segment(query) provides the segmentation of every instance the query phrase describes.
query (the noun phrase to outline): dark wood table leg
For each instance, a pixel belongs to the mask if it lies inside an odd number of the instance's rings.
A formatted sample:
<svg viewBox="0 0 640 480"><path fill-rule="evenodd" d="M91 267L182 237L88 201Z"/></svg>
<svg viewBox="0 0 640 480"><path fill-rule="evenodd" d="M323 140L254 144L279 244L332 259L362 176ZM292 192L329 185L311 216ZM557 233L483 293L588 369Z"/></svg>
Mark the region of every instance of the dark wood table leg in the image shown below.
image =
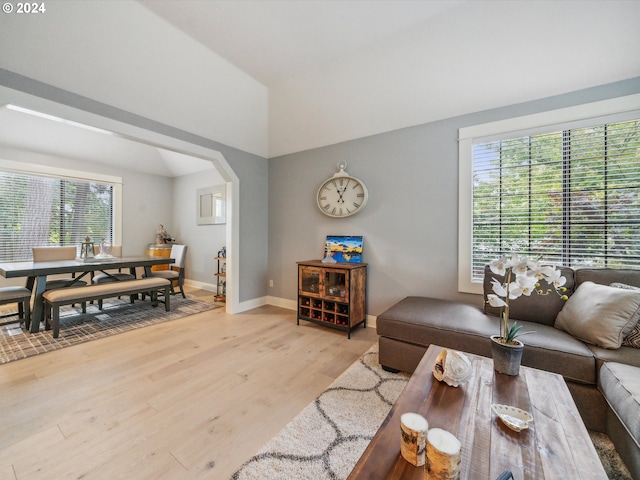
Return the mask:
<svg viewBox="0 0 640 480"><path fill-rule="evenodd" d="M39 331L40 327L40 323L44 318L44 305L43 294L45 290L46 282L46 275L42 275L37 277L35 283L35 290L34 301L30 331L31 333L35 333Z"/></svg>

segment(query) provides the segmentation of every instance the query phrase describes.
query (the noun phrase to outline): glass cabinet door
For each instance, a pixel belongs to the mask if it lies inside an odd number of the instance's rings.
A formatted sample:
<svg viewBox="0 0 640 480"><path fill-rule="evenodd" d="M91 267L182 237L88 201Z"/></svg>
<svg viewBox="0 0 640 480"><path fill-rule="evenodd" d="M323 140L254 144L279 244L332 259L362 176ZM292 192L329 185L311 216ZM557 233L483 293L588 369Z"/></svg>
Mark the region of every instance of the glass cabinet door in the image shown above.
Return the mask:
<svg viewBox="0 0 640 480"><path fill-rule="evenodd" d="M336 298L337 300L344 301L348 301L348 284L346 271L342 270L326 270L324 276L324 296Z"/></svg>
<svg viewBox="0 0 640 480"><path fill-rule="evenodd" d="M301 293L315 295L319 295L321 292L321 270L317 268L304 266L300 270L300 284L299 286Z"/></svg>

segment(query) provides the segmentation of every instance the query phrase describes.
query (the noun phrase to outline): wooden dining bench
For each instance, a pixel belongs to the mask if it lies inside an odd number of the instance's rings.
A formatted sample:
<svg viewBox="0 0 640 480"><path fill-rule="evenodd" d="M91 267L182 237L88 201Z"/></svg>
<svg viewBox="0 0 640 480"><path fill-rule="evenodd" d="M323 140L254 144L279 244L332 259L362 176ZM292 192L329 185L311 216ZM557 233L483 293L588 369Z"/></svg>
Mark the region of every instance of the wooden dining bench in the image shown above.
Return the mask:
<svg viewBox="0 0 640 480"><path fill-rule="evenodd" d="M115 297L122 295L133 295L141 293L150 293L153 306L157 305L159 293L163 291L165 310L170 312L170 294L171 282L163 278L144 278L136 280L125 281L71 288L64 288L47 291L43 294L45 305L45 330L53 329L53 338L57 338L59 334L60 320L59 322L60 306Z"/></svg>

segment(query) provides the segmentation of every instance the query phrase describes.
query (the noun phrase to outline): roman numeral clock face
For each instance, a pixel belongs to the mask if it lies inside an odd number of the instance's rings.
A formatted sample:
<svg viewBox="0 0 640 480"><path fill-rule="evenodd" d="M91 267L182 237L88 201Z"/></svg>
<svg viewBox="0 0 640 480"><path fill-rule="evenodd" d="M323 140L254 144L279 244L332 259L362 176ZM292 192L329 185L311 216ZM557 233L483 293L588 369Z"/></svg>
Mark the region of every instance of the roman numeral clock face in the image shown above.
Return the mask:
<svg viewBox="0 0 640 480"><path fill-rule="evenodd" d="M340 172L324 182L319 189L317 195L317 202L318 206L323 213L332 217L346 217L354 214L360 211L365 205L368 199L368 192L366 187L363 182L356 178L347 175L344 171L344 167L341 166Z"/></svg>

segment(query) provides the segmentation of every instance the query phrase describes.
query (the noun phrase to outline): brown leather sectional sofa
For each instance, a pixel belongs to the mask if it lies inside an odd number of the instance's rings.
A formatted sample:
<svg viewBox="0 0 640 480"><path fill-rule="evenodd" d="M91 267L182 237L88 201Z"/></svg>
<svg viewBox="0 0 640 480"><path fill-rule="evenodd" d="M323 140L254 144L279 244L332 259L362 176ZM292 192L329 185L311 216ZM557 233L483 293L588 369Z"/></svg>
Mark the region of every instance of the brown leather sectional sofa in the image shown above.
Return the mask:
<svg viewBox="0 0 640 480"><path fill-rule="evenodd" d="M584 342L564 331L554 327L555 320L566 302L553 293L547 295L534 295L511 302L510 318L523 326L523 331L534 331L521 338L525 344L522 365L562 374L588 429L607 433L634 477L640 479L640 348L625 346L615 349L608 349ZM499 313L486 304L486 294L491 293L490 282L491 272L485 275L485 308L451 301L424 297L407 297L377 317L377 332L379 336L380 362L385 368L412 373L431 343L491 358L490 335L499 333ZM640 270L603 269L575 269L563 268L563 274L567 279L567 294L571 295L583 283L588 281L603 285L618 283L640 288Z"/></svg>

